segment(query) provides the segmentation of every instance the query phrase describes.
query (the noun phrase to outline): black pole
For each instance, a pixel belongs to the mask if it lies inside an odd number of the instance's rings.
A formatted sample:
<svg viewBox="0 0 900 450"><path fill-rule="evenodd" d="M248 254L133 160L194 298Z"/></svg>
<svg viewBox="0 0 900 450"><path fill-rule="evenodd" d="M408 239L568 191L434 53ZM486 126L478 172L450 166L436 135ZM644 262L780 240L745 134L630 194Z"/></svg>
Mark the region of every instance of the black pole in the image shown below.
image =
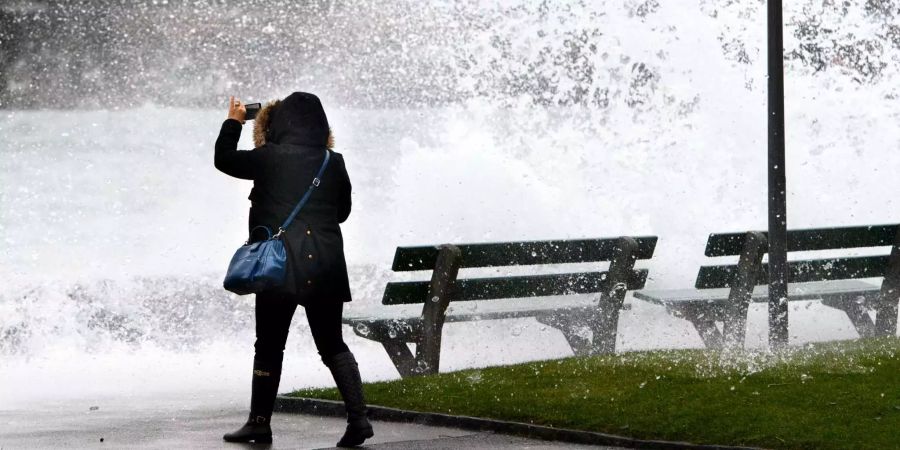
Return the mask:
<svg viewBox="0 0 900 450"><path fill-rule="evenodd" d="M782 0L768 0L768 174L769 216L768 220L769 266L769 301L768 305L769 319L769 347L775 349L785 347L788 341L786 226L786 189L784 101Z"/></svg>

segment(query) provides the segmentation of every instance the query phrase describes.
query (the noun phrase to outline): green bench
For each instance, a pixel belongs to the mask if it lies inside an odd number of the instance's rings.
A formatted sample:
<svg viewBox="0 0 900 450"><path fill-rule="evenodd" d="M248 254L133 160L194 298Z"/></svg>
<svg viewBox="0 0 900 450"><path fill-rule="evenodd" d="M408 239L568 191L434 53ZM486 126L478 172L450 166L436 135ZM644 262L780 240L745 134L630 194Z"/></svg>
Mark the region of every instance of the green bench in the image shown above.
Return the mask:
<svg viewBox="0 0 900 450"><path fill-rule="evenodd" d="M894 335L897 330L898 299L900 295L900 238L897 225L867 226L794 230L788 231L786 243L788 252L852 249L893 246L889 255L835 257L788 261L788 300L820 299L824 305L844 311L861 336ZM668 311L691 322L707 347L743 346L745 334L747 310L750 302L768 302L768 264L761 261L767 250L767 234L762 232L710 234L704 255L711 257L738 256L738 263L732 264L702 266L699 271L694 289L666 290L645 290L632 293L636 298L665 306ZM861 280L882 277L880 285ZM876 311L876 321L872 321L868 313L869 308ZM716 322L722 322L721 332Z"/></svg>
<svg viewBox="0 0 900 450"><path fill-rule="evenodd" d="M371 314L343 318L343 323L350 325L358 336L381 343L402 377L438 372L443 327L445 323L529 317L561 331L576 354L588 354L614 351L618 319L627 290L643 288L647 277L647 269L634 269L635 261L652 258L657 237L622 237L620 238L486 243L408 247L397 247L392 266L394 272L431 271L431 281L408 281L388 282L382 300L384 307ZM459 269L493 268L497 271L512 266L533 266L528 275L478 278L458 278ZM572 273L549 272L545 265L610 262L607 270ZM416 344L414 355L408 343Z"/></svg>

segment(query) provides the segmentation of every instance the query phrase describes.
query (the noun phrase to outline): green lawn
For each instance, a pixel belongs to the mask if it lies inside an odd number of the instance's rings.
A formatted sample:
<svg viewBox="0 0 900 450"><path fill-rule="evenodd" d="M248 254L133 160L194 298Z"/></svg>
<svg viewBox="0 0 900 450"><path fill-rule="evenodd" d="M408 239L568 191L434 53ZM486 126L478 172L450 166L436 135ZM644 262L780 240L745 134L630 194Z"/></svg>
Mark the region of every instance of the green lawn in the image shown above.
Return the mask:
<svg viewBox="0 0 900 450"><path fill-rule="evenodd" d="M742 445L784 449L900 449L900 338L882 338L811 345L791 349L782 354L732 353L693 350L639 352L616 355L565 359L462 371L365 385L367 400L372 404L412 410L475 416L616 434L646 439L679 440L705 444ZM299 390L289 395L328 399L340 399L336 389Z"/></svg>

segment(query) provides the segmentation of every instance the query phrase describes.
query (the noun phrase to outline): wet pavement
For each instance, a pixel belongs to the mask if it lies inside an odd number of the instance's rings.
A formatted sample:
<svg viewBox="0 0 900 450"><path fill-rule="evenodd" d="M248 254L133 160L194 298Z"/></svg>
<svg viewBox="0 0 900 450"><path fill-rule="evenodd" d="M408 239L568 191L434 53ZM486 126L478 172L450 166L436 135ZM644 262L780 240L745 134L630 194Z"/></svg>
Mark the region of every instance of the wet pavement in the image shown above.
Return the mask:
<svg viewBox="0 0 900 450"><path fill-rule="evenodd" d="M153 449L188 449L290 448L295 449L332 448L341 435L346 423L340 418L283 413L273 415L273 444L237 444L223 442L222 435L244 424L247 414L246 409L233 405L212 406L207 402L144 399L104 401L95 406L83 401L67 401L56 404L19 410L0 410L0 449L62 448ZM603 448L528 439L497 434L403 423L373 422L376 436L366 442L365 448L396 449L520 448L539 449Z"/></svg>

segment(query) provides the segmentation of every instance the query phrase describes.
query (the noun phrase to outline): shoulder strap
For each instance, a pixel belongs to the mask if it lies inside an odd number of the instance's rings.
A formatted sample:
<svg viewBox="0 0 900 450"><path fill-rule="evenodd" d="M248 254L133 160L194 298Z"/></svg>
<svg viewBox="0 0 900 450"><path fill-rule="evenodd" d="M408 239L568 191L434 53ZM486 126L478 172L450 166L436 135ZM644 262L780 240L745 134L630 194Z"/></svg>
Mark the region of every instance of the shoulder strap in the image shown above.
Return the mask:
<svg viewBox="0 0 900 450"><path fill-rule="evenodd" d="M318 187L321 181L321 178L329 162L330 156L330 151L326 149L324 160L317 174L309 187L290 215L279 228L278 233L272 238L278 238L292 222L303 207L307 202L313 190Z"/></svg>

